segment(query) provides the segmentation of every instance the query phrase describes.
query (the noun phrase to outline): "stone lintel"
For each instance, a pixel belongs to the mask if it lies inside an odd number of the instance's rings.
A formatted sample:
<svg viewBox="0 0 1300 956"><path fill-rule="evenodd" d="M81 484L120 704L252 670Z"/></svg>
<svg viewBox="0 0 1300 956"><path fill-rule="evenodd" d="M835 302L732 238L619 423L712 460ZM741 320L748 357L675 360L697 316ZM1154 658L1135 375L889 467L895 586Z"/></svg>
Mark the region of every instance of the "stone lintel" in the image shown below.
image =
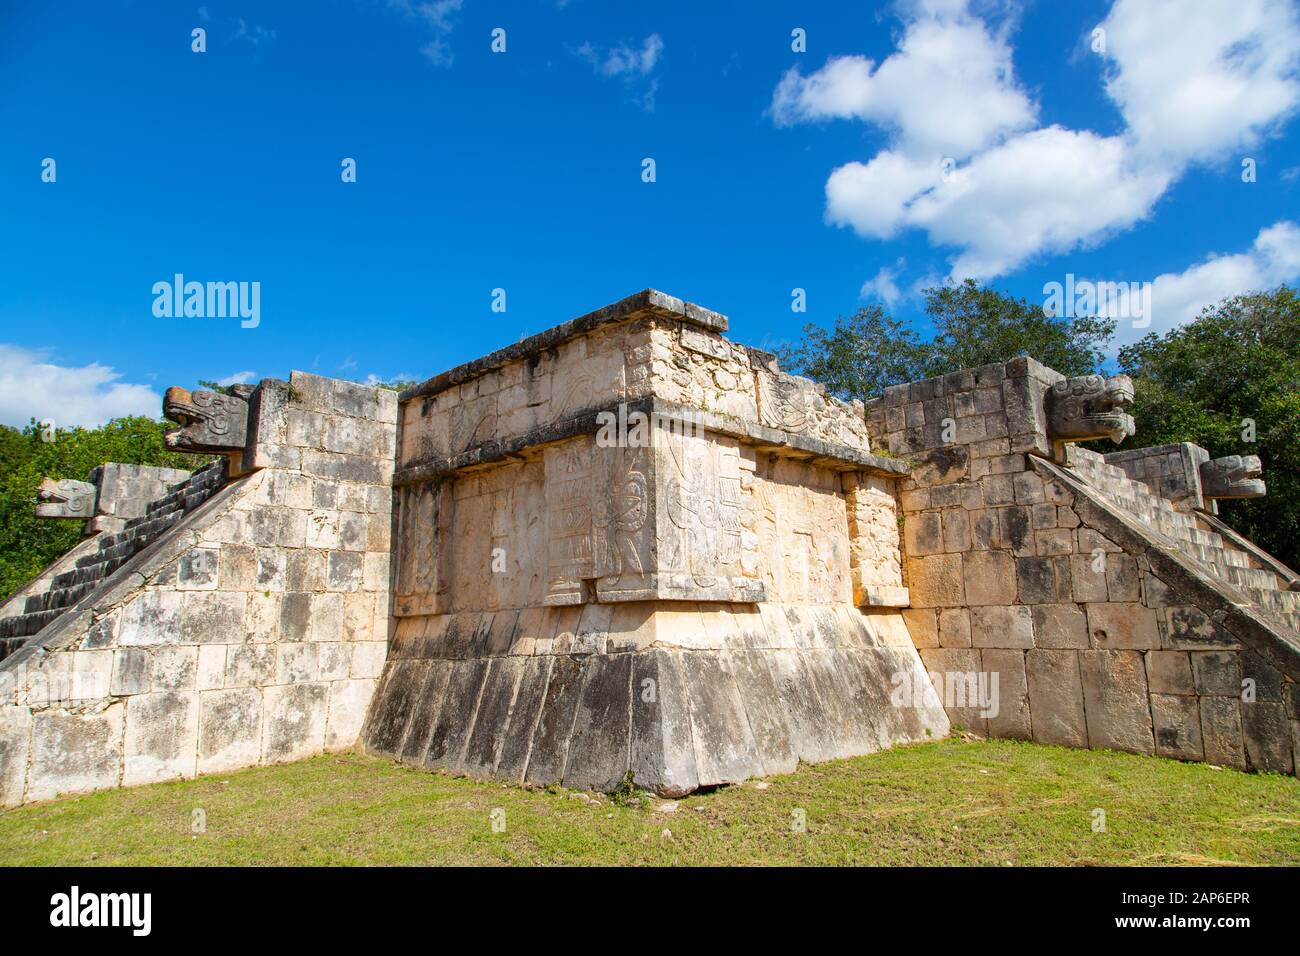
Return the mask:
<svg viewBox="0 0 1300 956"><path fill-rule="evenodd" d="M448 370L402 392L398 400L404 403L411 399L431 396L508 364L556 347L570 340L590 333L602 327L621 323L643 316L651 316L688 323L714 333L724 333L728 327L728 317L653 289L646 289L602 308L560 324L482 357Z"/></svg>
<svg viewBox="0 0 1300 956"><path fill-rule="evenodd" d="M904 461L875 455L845 446L762 425L757 422L681 406L652 396L621 405L624 418L637 412L664 424L690 426L738 439L762 452L809 461L818 466L842 472L860 472L893 479L908 476L911 467ZM393 483L398 487L439 479L474 468L516 460L526 451L582 435L597 434L606 415L620 416L620 403L585 410L561 421L546 424L523 435L504 440L488 440L456 455L427 457L398 470Z"/></svg>

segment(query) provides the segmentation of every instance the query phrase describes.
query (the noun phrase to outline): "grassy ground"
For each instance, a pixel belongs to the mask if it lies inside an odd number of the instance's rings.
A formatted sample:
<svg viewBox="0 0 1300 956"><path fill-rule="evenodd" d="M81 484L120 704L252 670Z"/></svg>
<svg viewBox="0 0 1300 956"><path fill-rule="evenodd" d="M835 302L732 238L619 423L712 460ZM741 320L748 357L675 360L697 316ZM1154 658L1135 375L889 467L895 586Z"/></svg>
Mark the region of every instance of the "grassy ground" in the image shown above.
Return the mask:
<svg viewBox="0 0 1300 956"><path fill-rule="evenodd" d="M0 862L10 864L966 864L1300 864L1300 780L1108 752L1070 750L1016 742L949 739L802 769L797 773L691 796L664 813L665 801L646 797L640 804L555 790L533 791L404 769L384 760L345 754L173 783L112 791L19 808L0 814ZM196 809L206 816L206 833L190 832ZM1105 810L1105 832L1094 832L1095 810ZM492 817L504 810L504 832L494 832ZM799 810L807 820L805 832L796 832Z"/></svg>

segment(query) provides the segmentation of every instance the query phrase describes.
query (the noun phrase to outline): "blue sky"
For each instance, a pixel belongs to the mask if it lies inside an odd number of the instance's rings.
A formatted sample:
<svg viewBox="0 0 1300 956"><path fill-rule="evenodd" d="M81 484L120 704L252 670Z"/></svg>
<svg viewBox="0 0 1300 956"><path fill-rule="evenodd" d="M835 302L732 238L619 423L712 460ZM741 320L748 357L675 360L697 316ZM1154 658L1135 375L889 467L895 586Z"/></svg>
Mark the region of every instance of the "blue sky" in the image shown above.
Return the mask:
<svg viewBox="0 0 1300 956"><path fill-rule="evenodd" d="M124 413L158 414L162 389L205 379L286 377L292 368L354 379L428 376L650 285L730 315L732 338L767 348L879 299L922 329L917 289L965 274L1039 301L1045 283L1075 276L1155 285L1152 331L1172 327L1218 296L1300 279L1300 13L1294 0L1189 0L1185 3L914 0L891 4L735 2L649 3L345 0L183 3L107 0L80 4L9 3L0 7L0 204L6 247L0 262L0 422L86 424ZM189 280L260 282L260 324L247 330L234 318L155 317L151 287L179 272ZM340 181L343 158L357 160L357 182ZM807 313L791 311L792 289L806 289ZM494 288L506 289L506 313L491 311ZM506 52L491 52L493 29L506 30ZM193 29L206 30L206 52L191 51ZM793 29L806 30L806 53L792 51ZM656 161L656 182L641 181L645 157ZM44 159L55 159L56 181L42 182ZM1255 182L1242 182L1242 159L1254 161Z"/></svg>

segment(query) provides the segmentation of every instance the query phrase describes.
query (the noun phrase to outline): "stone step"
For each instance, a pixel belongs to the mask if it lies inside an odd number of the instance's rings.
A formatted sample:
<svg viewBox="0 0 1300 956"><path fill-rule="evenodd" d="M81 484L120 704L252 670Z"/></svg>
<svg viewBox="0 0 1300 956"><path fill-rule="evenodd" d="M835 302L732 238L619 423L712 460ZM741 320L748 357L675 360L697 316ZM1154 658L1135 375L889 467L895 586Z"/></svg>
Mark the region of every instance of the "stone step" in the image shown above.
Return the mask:
<svg viewBox="0 0 1300 956"><path fill-rule="evenodd" d="M1175 550L1195 559L1223 582L1239 589L1261 610L1293 629L1300 627L1300 594L1286 590L1287 584L1271 570L1259 567L1256 559L1201 523L1195 514L1177 510L1172 503L1141 482L1131 479L1122 469L1094 459L1082 459L1077 470L1115 505L1133 515L1170 542Z"/></svg>
<svg viewBox="0 0 1300 956"><path fill-rule="evenodd" d="M42 610L64 609L71 606L91 591L98 585L97 580L69 587L49 590L44 597Z"/></svg>
<svg viewBox="0 0 1300 956"><path fill-rule="evenodd" d="M96 553L78 559L74 569L55 576L46 592L25 598L23 614L0 620L0 659L11 653L91 592L105 579L172 528L189 512L203 503L223 486L226 472L224 461L218 461L202 469L147 506L145 515L128 521L121 531L102 540Z"/></svg>
<svg viewBox="0 0 1300 956"><path fill-rule="evenodd" d="M1300 614L1300 592L1296 592L1273 589L1252 588L1246 589L1253 600L1261 606L1268 607L1289 614Z"/></svg>
<svg viewBox="0 0 1300 956"><path fill-rule="evenodd" d="M29 637L36 634L48 624L60 616L64 609L60 609L39 611L20 615L0 620L0 638Z"/></svg>

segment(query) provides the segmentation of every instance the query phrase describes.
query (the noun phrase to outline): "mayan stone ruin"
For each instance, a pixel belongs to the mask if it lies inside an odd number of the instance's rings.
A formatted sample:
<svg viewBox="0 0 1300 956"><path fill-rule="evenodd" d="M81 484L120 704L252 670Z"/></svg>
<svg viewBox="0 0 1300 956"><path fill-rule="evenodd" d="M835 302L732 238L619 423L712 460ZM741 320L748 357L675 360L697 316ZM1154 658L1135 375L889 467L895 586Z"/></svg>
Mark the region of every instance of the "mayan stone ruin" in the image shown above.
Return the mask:
<svg viewBox="0 0 1300 956"><path fill-rule="evenodd" d="M773 355L729 341L725 316L650 289L442 373L402 393L298 372L220 393L168 389L169 448L217 456L194 473L116 464L41 485L37 514L86 522L82 541L0 607L0 804L9 805L359 748L423 769L517 783L609 791L629 783L668 796L962 731L1084 748L1108 748L1254 770L1297 773L1300 755L1300 577L1219 520L1215 501L1264 495L1259 458L1215 459L1191 443L1130 450L1132 385L1124 376L1066 378L1028 357L892 387L866 405L842 403L808 380L783 373ZM1097 439L1114 449L1103 454L1078 444Z"/></svg>

